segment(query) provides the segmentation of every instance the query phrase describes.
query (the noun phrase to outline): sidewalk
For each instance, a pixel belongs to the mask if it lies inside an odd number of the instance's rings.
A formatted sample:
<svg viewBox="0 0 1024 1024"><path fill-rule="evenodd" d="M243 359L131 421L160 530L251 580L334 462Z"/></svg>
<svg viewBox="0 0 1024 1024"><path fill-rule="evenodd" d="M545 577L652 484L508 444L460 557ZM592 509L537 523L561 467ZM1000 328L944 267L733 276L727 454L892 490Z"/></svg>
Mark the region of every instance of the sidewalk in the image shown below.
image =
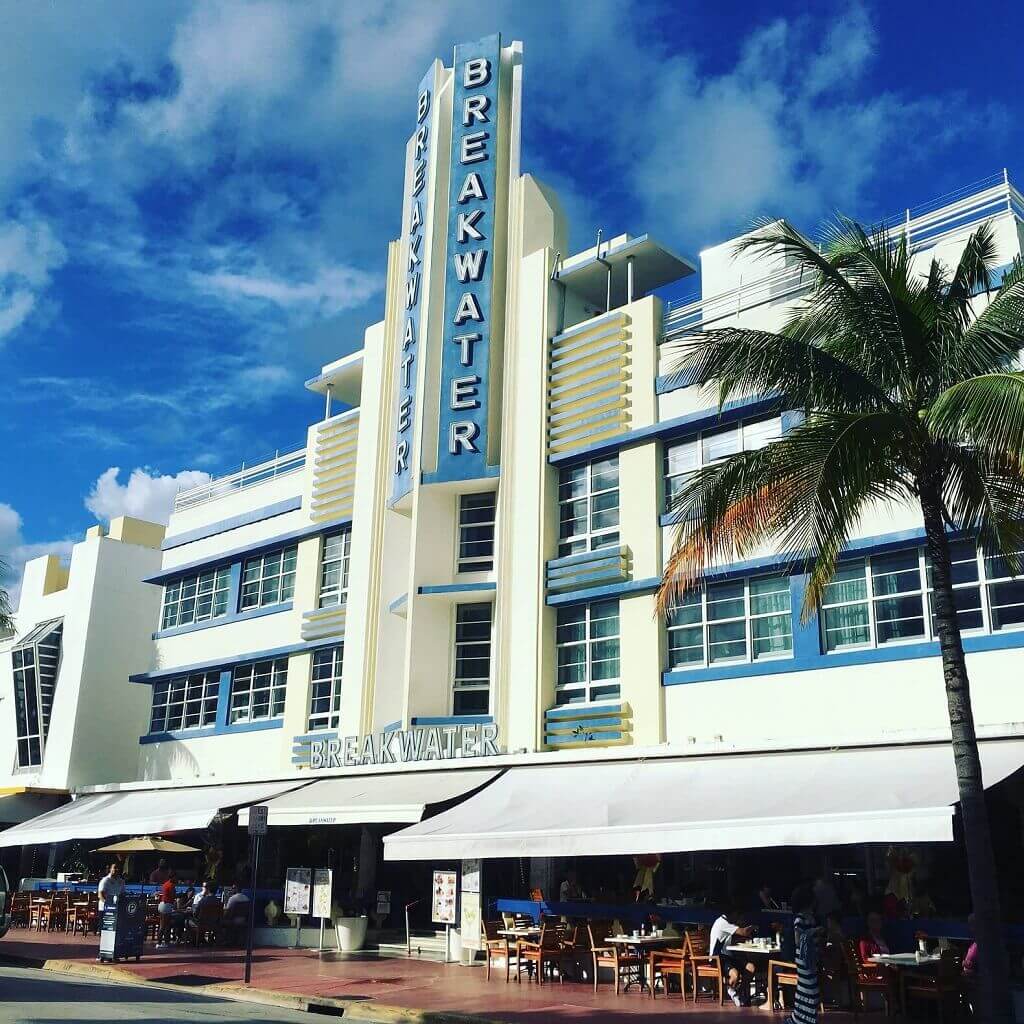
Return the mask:
<svg viewBox="0 0 1024 1024"><path fill-rule="evenodd" d="M115 970L96 963L97 938L69 937L59 933L33 933L19 928L0 941L0 958L76 973L94 973L113 978L128 976L143 980L200 988L211 993L298 1006L309 1000L327 1000L349 1020L439 1023L463 1021L542 1024L583 1020L597 1024L657 1024L680 1013L698 1014L703 1024L716 1024L743 1019L782 1020L782 1016L762 1010L744 1010L707 1001L699 1005L682 1002L677 994L655 999L634 989L616 998L610 984L603 984L596 995L588 983L506 984L500 971L488 983L484 968L380 957L374 952L321 957L314 951L262 947L254 952L251 989L242 984L244 953L237 950L179 948L146 954L140 963L119 963ZM842 1020L847 1014L829 1014Z"/></svg>

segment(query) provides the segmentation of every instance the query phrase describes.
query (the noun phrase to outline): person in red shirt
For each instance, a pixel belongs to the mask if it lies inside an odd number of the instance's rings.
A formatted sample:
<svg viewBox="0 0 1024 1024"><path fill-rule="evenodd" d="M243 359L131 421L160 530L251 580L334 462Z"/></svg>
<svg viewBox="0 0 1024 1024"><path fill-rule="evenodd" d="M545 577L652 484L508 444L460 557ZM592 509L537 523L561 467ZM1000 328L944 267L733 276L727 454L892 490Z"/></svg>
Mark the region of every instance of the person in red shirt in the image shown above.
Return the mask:
<svg viewBox="0 0 1024 1024"><path fill-rule="evenodd" d="M866 919L867 933L859 940L859 948L861 959L866 961L879 954L889 954L890 950L882 930L883 924L882 917L877 911L870 911Z"/></svg>
<svg viewBox="0 0 1024 1024"><path fill-rule="evenodd" d="M176 895L175 874L173 870L169 870L167 877L159 889L159 895L158 912L160 920L160 924L156 949L166 949L170 943L173 918L176 908Z"/></svg>

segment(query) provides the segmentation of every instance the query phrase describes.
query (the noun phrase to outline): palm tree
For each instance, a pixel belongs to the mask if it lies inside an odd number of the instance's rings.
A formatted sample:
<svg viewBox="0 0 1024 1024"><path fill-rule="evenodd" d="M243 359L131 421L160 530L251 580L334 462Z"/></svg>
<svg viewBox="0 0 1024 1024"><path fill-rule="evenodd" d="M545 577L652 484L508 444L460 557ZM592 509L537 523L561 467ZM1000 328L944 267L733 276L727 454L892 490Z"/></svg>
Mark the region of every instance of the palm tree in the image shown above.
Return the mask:
<svg viewBox="0 0 1024 1024"><path fill-rule="evenodd" d="M0 585L0 639L14 631L13 615L8 592L4 586ZM6 563L0 560L0 584L5 580L9 573L9 568Z"/></svg>
<svg viewBox="0 0 1024 1024"><path fill-rule="evenodd" d="M719 403L750 395L778 395L783 407L803 412L803 420L766 448L737 454L694 473L673 504L680 526L657 599L662 614L698 583L708 565L743 560L770 541L789 563L809 574L803 619L811 618L862 514L877 501L909 503L921 511L934 591L934 616L941 654L980 956L979 1020L1010 1021L1008 963L966 664L952 586L950 532L977 537L986 554L1003 557L1014 574L1021 573L1024 548L1024 375L1014 369L1024 348L1024 263L1017 259L992 297L996 249L993 232L987 224L973 233L953 271L933 258L926 275L917 271L905 239L840 218L826 228L820 250L783 222L763 223L736 250L780 256L806 276L810 288L779 333L731 327L700 332L683 339L672 374L685 383L716 386Z"/></svg>

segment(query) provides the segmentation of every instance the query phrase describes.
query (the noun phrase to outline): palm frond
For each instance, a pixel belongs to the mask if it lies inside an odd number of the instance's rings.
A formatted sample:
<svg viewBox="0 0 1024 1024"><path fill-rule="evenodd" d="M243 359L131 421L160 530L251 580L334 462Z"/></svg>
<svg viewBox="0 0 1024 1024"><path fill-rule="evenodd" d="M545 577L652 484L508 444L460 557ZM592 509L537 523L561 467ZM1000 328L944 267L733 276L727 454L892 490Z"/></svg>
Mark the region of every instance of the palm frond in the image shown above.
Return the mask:
<svg viewBox="0 0 1024 1024"><path fill-rule="evenodd" d="M663 611L671 608L711 564L743 560L768 543L782 553L782 561L809 563L813 588L804 612L813 607L833 570L842 548L867 503L896 495L909 496L906 468L901 461L908 448L907 423L891 411L853 414L814 414L782 438L758 451L740 453L695 474L674 502L672 510L681 522L658 596L658 607Z"/></svg>
<svg viewBox="0 0 1024 1024"><path fill-rule="evenodd" d="M954 385L939 396L928 411L925 421L927 428L936 440L950 444L968 444L1017 466L1019 471L1024 471L1024 373L1007 371L973 377Z"/></svg>
<svg viewBox="0 0 1024 1024"><path fill-rule="evenodd" d="M991 289L991 274L998 252L994 229L990 221L982 225L968 238L948 288L947 299L961 310L965 323L969 321L970 313L969 302L979 291Z"/></svg>
<svg viewBox="0 0 1024 1024"><path fill-rule="evenodd" d="M713 380L718 384L720 408L733 398L755 394L778 394L797 407L818 406L853 409L872 409L888 405L888 397L856 368L802 337L730 327L696 333L682 339L678 354L670 363L668 377L673 383L705 385Z"/></svg>

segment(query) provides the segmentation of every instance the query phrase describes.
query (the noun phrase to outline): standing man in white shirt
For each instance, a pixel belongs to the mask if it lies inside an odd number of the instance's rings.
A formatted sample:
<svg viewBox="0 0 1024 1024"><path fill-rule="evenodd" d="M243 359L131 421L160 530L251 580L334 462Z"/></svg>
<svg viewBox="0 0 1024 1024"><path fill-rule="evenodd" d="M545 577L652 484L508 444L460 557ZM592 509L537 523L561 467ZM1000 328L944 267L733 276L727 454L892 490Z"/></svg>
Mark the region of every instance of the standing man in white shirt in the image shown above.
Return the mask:
<svg viewBox="0 0 1024 1024"><path fill-rule="evenodd" d="M115 906L119 897L124 892L125 884L120 874L120 863L114 862L109 865L108 874L101 879L98 885L98 908L101 913L109 906Z"/></svg>

